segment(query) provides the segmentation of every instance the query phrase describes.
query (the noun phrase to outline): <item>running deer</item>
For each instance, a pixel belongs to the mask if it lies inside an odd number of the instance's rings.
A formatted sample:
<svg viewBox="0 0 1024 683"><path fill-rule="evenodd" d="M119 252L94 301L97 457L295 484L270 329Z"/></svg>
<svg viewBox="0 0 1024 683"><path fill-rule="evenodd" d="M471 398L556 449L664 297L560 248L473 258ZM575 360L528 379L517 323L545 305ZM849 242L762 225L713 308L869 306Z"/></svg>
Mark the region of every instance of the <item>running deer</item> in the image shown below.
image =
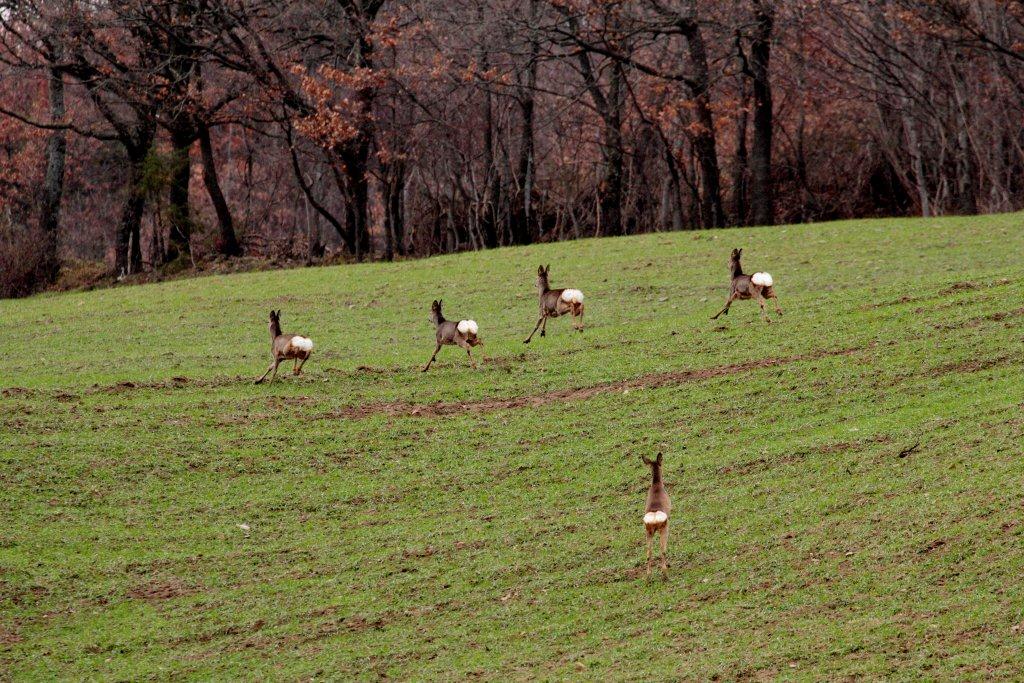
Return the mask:
<svg viewBox="0 0 1024 683"><path fill-rule="evenodd" d="M529 343L539 327L541 331L540 336L546 336L546 319L557 317L569 313L573 316L573 329L583 332L584 296L580 290L571 288L561 289L550 289L549 282L550 264L546 268L542 265L538 268L537 287L539 295L539 309L540 317L534 329L524 343Z"/></svg>
<svg viewBox="0 0 1024 683"><path fill-rule="evenodd" d="M430 319L436 328L436 348L430 359L422 371L426 372L435 359L443 345L457 345L465 349L473 368L477 367L471 353L471 348L475 346L482 346L483 342L478 337L478 325L474 320L446 321L442 313L442 300L433 300Z"/></svg>
<svg viewBox="0 0 1024 683"><path fill-rule="evenodd" d="M730 266L732 277L730 293L723 309L710 319L714 320L723 314L727 315L732 302L737 299L747 299L756 298L760 306L762 316L766 322L771 322L765 309L766 299L774 299L775 310L780 317L782 313L774 288L772 276L766 272L757 272L751 275L744 275L740 261L742 249L733 249L730 260Z"/></svg>
<svg viewBox="0 0 1024 683"><path fill-rule="evenodd" d="M669 514L671 510L671 503L667 492L662 481L662 474L661 469L663 457L661 451L653 461L642 455L641 460L652 469L652 484L649 488L643 520L646 532L647 544L647 577L651 575L652 557L652 550L654 534L660 532L661 566L663 576L667 579L668 575L667 555Z"/></svg>
<svg viewBox="0 0 1024 683"><path fill-rule="evenodd" d="M280 320L281 311L270 310L269 329L272 343L271 350L273 360L265 373L254 382L260 385L272 370L271 383L275 380L279 364L287 359L294 359L293 374L299 375L304 364L309 358L313 349L313 341L308 337L292 334L282 334Z"/></svg>

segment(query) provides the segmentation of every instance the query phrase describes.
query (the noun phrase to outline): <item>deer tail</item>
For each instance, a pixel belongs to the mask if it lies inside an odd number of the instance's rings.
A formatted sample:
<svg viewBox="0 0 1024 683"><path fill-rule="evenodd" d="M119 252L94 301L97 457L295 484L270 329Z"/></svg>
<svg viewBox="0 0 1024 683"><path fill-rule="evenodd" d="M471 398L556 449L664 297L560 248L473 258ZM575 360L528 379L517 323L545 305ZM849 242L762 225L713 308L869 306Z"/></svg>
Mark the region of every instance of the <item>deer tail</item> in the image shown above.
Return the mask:
<svg viewBox="0 0 1024 683"><path fill-rule="evenodd" d="M561 295L561 299L567 303L578 304L582 304L584 299L585 298L581 290L569 288L564 290Z"/></svg>
<svg viewBox="0 0 1024 683"><path fill-rule="evenodd" d="M751 277L751 282L756 285L761 286L769 287L773 285L773 278L768 272L756 272Z"/></svg>
<svg viewBox="0 0 1024 683"><path fill-rule="evenodd" d="M294 336L290 342L291 346L303 352L308 352L312 351L314 344L310 338L301 336Z"/></svg>
<svg viewBox="0 0 1024 683"><path fill-rule="evenodd" d="M662 511L652 511L645 514L643 520L645 525L649 525L662 524L668 520L668 516L666 512Z"/></svg>

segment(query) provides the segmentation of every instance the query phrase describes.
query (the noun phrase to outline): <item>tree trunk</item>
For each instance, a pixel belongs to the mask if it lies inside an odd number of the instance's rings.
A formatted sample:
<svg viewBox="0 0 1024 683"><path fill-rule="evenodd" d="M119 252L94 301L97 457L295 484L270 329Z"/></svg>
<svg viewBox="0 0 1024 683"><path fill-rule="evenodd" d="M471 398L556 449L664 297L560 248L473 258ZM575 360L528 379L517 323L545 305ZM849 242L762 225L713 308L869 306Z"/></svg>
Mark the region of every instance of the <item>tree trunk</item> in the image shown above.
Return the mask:
<svg viewBox="0 0 1024 683"><path fill-rule="evenodd" d="M953 55L948 66L952 82L956 108L956 138L958 151L956 163L956 188L958 211L961 215L974 215L978 213L978 207L976 190L978 173L973 146L970 139L971 124L970 115L970 101L962 73L956 65L958 55Z"/></svg>
<svg viewBox="0 0 1024 683"><path fill-rule="evenodd" d="M733 175L733 205L732 209L733 223L741 226L747 224L748 202L748 164L747 141L749 93L745 78L741 77L739 86L740 90L740 107L736 119L736 148L735 165Z"/></svg>
<svg viewBox="0 0 1024 683"><path fill-rule="evenodd" d="M533 216L532 198L534 186L535 164L535 97L539 52L540 46L534 21L536 16L537 0L530 0L530 13L529 17L531 34L525 86L520 89L518 100L521 116L521 133L517 171L519 190L514 200L510 219L513 244L530 244L533 240L534 232L532 228Z"/></svg>
<svg viewBox="0 0 1024 683"><path fill-rule="evenodd" d="M382 175L384 180L383 199L385 212L384 219L384 227L386 242L386 251L385 256L388 261L392 260L396 252L399 256L405 255L404 195L406 180L406 163L402 160L398 160L382 165Z"/></svg>
<svg viewBox="0 0 1024 683"><path fill-rule="evenodd" d="M204 123L200 123L198 131L202 158L204 183L217 215L220 234L217 246L219 253L228 256L239 256L242 252L234 230L232 216L219 184L218 180L212 143L208 126Z"/></svg>
<svg viewBox="0 0 1024 683"><path fill-rule="evenodd" d="M486 181L483 200L481 204L479 218L484 246L488 248L494 248L498 246L498 227L497 223L498 209L501 194L500 179L494 159L494 126L492 106L492 95L489 89L485 89L484 151L484 169ZM485 53L482 57L482 66L485 71L490 68Z"/></svg>
<svg viewBox="0 0 1024 683"><path fill-rule="evenodd" d="M601 187L601 235L614 236L623 234L622 209L623 181L623 162L624 158L621 123L624 94L624 74L620 61L612 64L604 123L602 153L605 167L603 181Z"/></svg>
<svg viewBox="0 0 1024 683"><path fill-rule="evenodd" d="M64 184L66 149L66 130L52 130L49 135L46 150L46 168L41 208L40 223L45 243L40 247L44 257L41 274L47 284L55 281L59 272L60 264L58 251L59 243L60 208ZM53 122L62 122L65 116L65 104L63 75L55 68L51 68L49 72L48 85L50 116Z"/></svg>
<svg viewBox="0 0 1024 683"><path fill-rule="evenodd" d="M138 272L141 268L141 254L140 233L141 221L145 204L145 196L141 186L143 179L143 166L147 150L129 150L128 175L126 182L126 193L115 238L115 274L119 277Z"/></svg>
<svg viewBox="0 0 1024 683"><path fill-rule="evenodd" d="M681 28L687 41L689 71L691 75L691 91L694 101L695 112L699 129L694 135L692 145L701 169L701 223L703 227L720 227L724 225L724 216L721 195L720 173L717 156L714 120L710 102L710 80L706 49L701 30L697 21L693 19L682 23Z"/></svg>
<svg viewBox="0 0 1024 683"><path fill-rule="evenodd" d="M752 73L754 102L753 133L751 152L751 198L752 218L754 225L771 225L774 221L774 207L771 168L773 125L773 107L769 68L770 62L771 39L774 21L774 11L770 2L754 0L756 25L751 44L750 68Z"/></svg>
<svg viewBox="0 0 1024 683"><path fill-rule="evenodd" d="M171 161L172 165L169 192L168 216L170 228L167 253L164 262L172 262L179 258L190 256L191 219L189 186L192 172L191 157L191 147L195 137L191 130L178 129L171 133L172 153Z"/></svg>

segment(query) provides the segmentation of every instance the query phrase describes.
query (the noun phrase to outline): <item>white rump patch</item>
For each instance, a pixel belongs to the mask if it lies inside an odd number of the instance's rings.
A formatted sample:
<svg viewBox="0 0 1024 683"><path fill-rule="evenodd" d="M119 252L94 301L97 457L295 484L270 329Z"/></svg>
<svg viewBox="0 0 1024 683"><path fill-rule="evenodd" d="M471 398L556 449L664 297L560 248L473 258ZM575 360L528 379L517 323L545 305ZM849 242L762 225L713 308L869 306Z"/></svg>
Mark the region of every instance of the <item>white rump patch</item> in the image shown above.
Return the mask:
<svg viewBox="0 0 1024 683"><path fill-rule="evenodd" d="M668 518L667 512L662 511L656 511L652 512L647 512L644 516L643 520L645 524L658 524L666 522Z"/></svg>
<svg viewBox="0 0 1024 683"><path fill-rule="evenodd" d="M307 353L313 349L313 341L307 337L297 336L292 338L290 344L294 348Z"/></svg>
<svg viewBox="0 0 1024 683"><path fill-rule="evenodd" d="M561 295L561 299L566 302L582 304L584 299L583 293L577 289L564 289Z"/></svg>
<svg viewBox="0 0 1024 683"><path fill-rule="evenodd" d="M459 332L465 335L472 335L474 336L478 334L478 326L476 322L472 320L461 320L457 326Z"/></svg>
<svg viewBox="0 0 1024 683"><path fill-rule="evenodd" d="M751 278L752 283L759 286L769 287L773 285L773 278L768 272L759 272L753 274Z"/></svg>

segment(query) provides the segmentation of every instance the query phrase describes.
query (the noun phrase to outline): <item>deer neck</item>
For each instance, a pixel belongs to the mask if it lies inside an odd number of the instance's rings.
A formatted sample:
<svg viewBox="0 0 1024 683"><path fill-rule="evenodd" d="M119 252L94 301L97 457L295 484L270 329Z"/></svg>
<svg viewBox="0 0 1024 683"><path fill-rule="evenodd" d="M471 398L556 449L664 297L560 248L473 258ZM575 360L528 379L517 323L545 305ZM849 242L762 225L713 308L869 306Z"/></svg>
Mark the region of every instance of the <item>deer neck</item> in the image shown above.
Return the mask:
<svg viewBox="0 0 1024 683"><path fill-rule="evenodd" d="M739 260L735 260L732 265L732 269L733 277L738 277L743 275L743 272L741 264Z"/></svg>
<svg viewBox="0 0 1024 683"><path fill-rule="evenodd" d="M660 465L656 464L652 466L652 485L656 485L662 483L662 478L661 469Z"/></svg>
<svg viewBox="0 0 1024 683"><path fill-rule="evenodd" d="M281 327L279 322L273 322L270 326L270 335L272 341L282 334Z"/></svg>

